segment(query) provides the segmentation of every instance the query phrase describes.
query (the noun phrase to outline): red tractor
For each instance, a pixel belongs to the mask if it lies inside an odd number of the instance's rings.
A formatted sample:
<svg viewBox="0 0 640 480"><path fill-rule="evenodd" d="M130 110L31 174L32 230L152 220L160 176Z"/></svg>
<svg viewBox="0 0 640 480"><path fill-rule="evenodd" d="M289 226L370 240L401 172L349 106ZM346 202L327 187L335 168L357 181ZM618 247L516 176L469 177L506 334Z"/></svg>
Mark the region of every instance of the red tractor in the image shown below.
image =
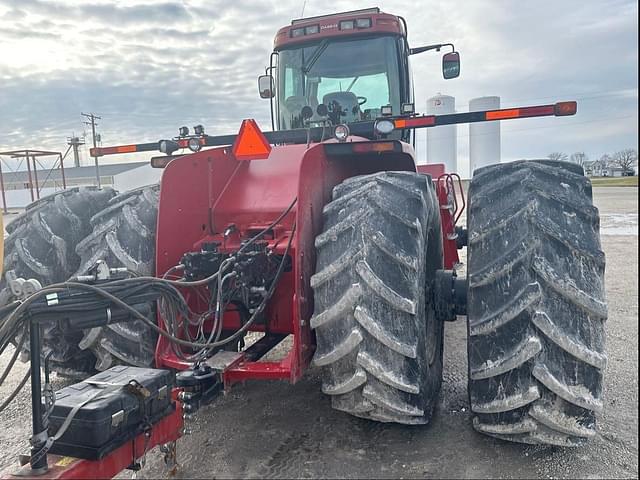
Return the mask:
<svg viewBox="0 0 640 480"><path fill-rule="evenodd" d="M605 350L604 255L600 247L598 210L592 205L591 186L579 165L545 160L520 161L489 166L475 171L469 188L466 230L455 225L465 205L458 175L443 172L442 165L417 166L413 147L416 129L456 123L575 114L576 102L439 116L415 114L408 57L429 50L452 49L442 57L444 78L459 76L459 56L450 43L410 49L405 19L373 9L295 20L278 31L267 72L258 79L260 96L270 100L273 131L262 133L254 121L245 119L238 135L210 136L199 126L167 141L96 149L96 155L159 150L166 155L152 158L152 165L164 168L161 185L117 195L109 190L72 189L41 200L8 226L5 267L19 277L38 279L44 285L57 283L102 298L44 327L42 356L53 369L63 373L118 369L120 364L177 371L175 397L188 415L223 388L248 379L280 379L295 383L312 363L324 370L322 389L337 410L375 421L426 425L434 412L442 380L444 323L466 314L468 325L469 396L475 430L506 440L567 446L579 445L595 434L596 414L601 413ZM113 445L89 462L106 475L104 459L119 455L118 469L138 453ZM152 424L146 432L154 445L178 437L179 418L163 438ZM467 278L456 276L457 249L467 247ZM282 359L261 359L286 338L288 349ZM59 476L81 475L80 461ZM142 296L148 286L160 298L157 303Z"/></svg>

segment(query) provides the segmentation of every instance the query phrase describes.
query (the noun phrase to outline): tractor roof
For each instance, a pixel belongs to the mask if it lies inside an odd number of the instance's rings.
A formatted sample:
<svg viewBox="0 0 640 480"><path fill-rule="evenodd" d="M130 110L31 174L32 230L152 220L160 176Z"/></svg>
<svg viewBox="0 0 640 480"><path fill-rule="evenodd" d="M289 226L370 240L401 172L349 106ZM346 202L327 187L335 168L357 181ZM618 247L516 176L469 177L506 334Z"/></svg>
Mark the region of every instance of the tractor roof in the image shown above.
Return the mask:
<svg viewBox="0 0 640 480"><path fill-rule="evenodd" d="M289 46L312 42L326 38L369 35L374 34L392 34L406 36L406 31L404 20L400 17L382 12L376 7L372 8L344 12L328 15L317 16L292 20L291 25L283 27L278 31L274 40L274 50L280 50Z"/></svg>

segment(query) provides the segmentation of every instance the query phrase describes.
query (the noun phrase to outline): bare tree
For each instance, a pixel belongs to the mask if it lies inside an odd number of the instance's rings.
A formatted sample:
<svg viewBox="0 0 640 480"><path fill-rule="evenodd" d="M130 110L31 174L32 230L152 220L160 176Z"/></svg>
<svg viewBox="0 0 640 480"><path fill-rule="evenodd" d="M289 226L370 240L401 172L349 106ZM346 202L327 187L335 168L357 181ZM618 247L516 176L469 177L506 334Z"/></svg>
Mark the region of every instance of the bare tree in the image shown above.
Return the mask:
<svg viewBox="0 0 640 480"><path fill-rule="evenodd" d="M633 171L632 167L636 165L638 156L636 149L625 149L615 153L612 158L614 163L622 169L624 174L625 173Z"/></svg>
<svg viewBox="0 0 640 480"><path fill-rule="evenodd" d="M576 152L571 155L570 160L573 163L575 163L583 167L588 160L588 156L583 152Z"/></svg>
<svg viewBox="0 0 640 480"><path fill-rule="evenodd" d="M567 161L568 159L568 155L562 152L553 152L549 154L547 158L551 160L563 161Z"/></svg>

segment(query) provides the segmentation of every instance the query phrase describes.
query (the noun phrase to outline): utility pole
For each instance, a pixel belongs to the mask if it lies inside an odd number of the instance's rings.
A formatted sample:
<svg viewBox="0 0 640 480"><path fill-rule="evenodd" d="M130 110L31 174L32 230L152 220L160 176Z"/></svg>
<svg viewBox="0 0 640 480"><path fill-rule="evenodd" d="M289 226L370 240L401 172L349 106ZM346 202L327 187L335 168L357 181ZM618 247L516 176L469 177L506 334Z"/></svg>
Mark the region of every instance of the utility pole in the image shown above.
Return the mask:
<svg viewBox="0 0 640 480"><path fill-rule="evenodd" d="M87 125L90 125L92 129L92 134L93 146L95 150L97 148L96 139L96 129L97 123L94 121L102 118L91 113L87 114L81 112L81 115L89 119L89 122L83 122ZM94 155L94 159L96 171L97 187L101 188L100 176L99 171L98 157Z"/></svg>
<svg viewBox="0 0 640 480"><path fill-rule="evenodd" d="M74 167L80 167L79 152L79 146L86 144L85 143L84 138L80 138L74 135L67 138L67 144L73 148L74 160Z"/></svg>

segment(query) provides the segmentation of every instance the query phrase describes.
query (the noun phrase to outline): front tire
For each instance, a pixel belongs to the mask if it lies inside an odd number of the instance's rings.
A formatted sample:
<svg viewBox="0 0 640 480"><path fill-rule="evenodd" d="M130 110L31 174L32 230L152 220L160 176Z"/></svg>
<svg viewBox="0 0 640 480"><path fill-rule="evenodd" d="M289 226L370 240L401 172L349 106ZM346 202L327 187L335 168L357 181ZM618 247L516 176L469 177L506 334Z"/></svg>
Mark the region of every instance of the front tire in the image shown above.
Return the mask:
<svg viewBox="0 0 640 480"><path fill-rule="evenodd" d="M311 280L316 305L310 326L315 329L317 344L314 363L324 369L323 392L331 397L333 408L367 419L406 424L426 424L432 416L442 379L443 324L436 319L431 296L435 270L442 268L442 242L438 203L430 177L408 172L382 172L348 179L333 189L333 200L324 207L324 229L316 238L317 268Z"/></svg>
<svg viewBox="0 0 640 480"><path fill-rule="evenodd" d="M593 206L590 181L583 176L582 168L574 164L541 160L495 165L476 170L470 186L468 266L469 291L468 302L468 326L469 390L474 426L479 432L510 441L567 446L579 445L595 435L596 414L602 413L603 374L606 363L604 326L607 315L604 284L605 258L600 246L598 209Z"/></svg>

